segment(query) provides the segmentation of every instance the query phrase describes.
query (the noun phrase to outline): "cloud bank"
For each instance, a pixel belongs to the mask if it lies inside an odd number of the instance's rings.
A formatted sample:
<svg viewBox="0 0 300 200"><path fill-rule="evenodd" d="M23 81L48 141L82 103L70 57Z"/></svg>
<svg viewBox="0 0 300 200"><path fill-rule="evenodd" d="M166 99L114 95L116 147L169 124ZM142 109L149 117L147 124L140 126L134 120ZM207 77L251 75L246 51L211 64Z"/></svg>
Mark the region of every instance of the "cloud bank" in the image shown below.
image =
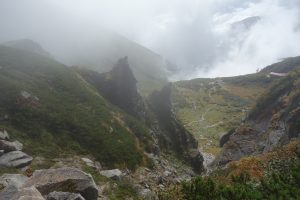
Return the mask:
<svg viewBox="0 0 300 200"><path fill-rule="evenodd" d="M261 68L278 60L287 57L300 55L300 2L296 0L212 0L205 1L199 0L85 0L0 0L0 42L22 38L28 38L37 41L58 58L64 53L62 46L68 46L68 43L78 43L78 48L83 45L78 40L97 40L103 28L111 30L145 46L158 53L178 66L178 71L169 78L174 80L201 77L229 76L255 72L257 68Z"/></svg>

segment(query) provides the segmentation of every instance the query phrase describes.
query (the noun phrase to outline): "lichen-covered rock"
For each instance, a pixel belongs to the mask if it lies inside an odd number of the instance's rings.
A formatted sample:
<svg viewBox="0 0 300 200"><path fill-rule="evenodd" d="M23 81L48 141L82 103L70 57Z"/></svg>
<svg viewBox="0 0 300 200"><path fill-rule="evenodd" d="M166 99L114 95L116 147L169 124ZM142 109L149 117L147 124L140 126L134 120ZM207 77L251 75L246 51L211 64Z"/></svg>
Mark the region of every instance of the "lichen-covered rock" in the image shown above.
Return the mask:
<svg viewBox="0 0 300 200"><path fill-rule="evenodd" d="M78 169L72 168L58 168L60 169L55 169L39 170L35 171L33 175L29 180L25 182L24 187L34 186L40 191L42 195L47 195L52 192L56 191L63 192L78 193L82 195L86 200L97 200L98 195L98 191L96 186L90 174L88 174Z"/></svg>

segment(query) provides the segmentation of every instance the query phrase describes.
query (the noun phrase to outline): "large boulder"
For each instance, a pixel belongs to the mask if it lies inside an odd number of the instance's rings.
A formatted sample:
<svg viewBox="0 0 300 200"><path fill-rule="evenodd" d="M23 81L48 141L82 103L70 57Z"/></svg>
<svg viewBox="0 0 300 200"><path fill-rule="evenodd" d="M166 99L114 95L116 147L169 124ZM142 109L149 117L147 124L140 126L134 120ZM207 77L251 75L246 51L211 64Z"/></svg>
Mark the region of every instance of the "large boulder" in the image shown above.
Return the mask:
<svg viewBox="0 0 300 200"><path fill-rule="evenodd" d="M58 168L60 169L55 169L39 170L35 171L33 175L29 180L25 182L24 187L34 186L40 191L42 195L47 195L55 191L63 192L78 193L82 195L86 200L97 200L98 195L98 191L96 186L91 176L92 175L87 174L80 170L73 168Z"/></svg>
<svg viewBox="0 0 300 200"><path fill-rule="evenodd" d="M12 198L11 200L45 200L44 198L38 190L33 186L31 187L25 188L21 188Z"/></svg>
<svg viewBox="0 0 300 200"><path fill-rule="evenodd" d="M0 184L2 188L4 188L0 193L0 199L3 200L11 200L15 194L17 194L19 189L20 189L28 178L26 176L19 174L5 174L0 177Z"/></svg>
<svg viewBox="0 0 300 200"><path fill-rule="evenodd" d="M4 131L0 131L0 139L3 140L9 140L9 136L6 130L2 130Z"/></svg>
<svg viewBox="0 0 300 200"><path fill-rule="evenodd" d="M4 186L5 187L10 186L8 185L13 185L17 187L17 188L21 188L24 183L28 180L28 177L25 176L21 174L3 174L0 178L0 184Z"/></svg>
<svg viewBox="0 0 300 200"><path fill-rule="evenodd" d="M6 187L0 192L0 199L3 200L10 200L12 199L14 195L18 193L18 188L14 187L16 186L10 185Z"/></svg>
<svg viewBox="0 0 300 200"><path fill-rule="evenodd" d="M81 195L77 193L61 192L51 192L48 196L47 194L46 200L85 200Z"/></svg>
<svg viewBox="0 0 300 200"><path fill-rule="evenodd" d="M110 170L106 170L100 171L100 173L101 175L106 177L109 178L116 180L119 180L121 178L122 172L118 169L114 169Z"/></svg>
<svg viewBox="0 0 300 200"><path fill-rule="evenodd" d="M0 169L3 168L13 167L20 168L27 166L32 162L33 158L26 154L20 151L13 151L6 153L0 157Z"/></svg>
<svg viewBox="0 0 300 200"><path fill-rule="evenodd" d="M4 150L4 154L5 153L13 151L21 151L23 147L23 145L18 141L11 142L9 141L4 140L0 140L0 150Z"/></svg>

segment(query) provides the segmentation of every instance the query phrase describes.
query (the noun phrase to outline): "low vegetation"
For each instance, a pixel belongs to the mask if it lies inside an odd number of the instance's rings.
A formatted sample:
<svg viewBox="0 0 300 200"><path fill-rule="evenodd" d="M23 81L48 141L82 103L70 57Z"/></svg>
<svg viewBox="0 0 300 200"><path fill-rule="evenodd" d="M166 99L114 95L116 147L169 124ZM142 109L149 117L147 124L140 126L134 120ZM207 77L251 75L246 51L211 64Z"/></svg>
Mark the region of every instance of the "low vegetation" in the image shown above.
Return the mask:
<svg viewBox="0 0 300 200"><path fill-rule="evenodd" d="M241 161L236 162L235 166L239 165L238 169L232 166L224 170L218 171L207 177L198 177L188 182L176 186L170 187L168 191L160 194L160 199L171 199L204 200L208 199L215 200L221 200L260 199L295 199L299 199L300 193L300 145L299 140L271 153L256 157L252 157L258 162L247 162L249 158L242 159ZM259 166L256 165L260 162Z"/></svg>
<svg viewBox="0 0 300 200"><path fill-rule="evenodd" d="M35 54L1 46L0 49L0 118L5 115L9 115L9 119L0 121L0 128L4 128L8 130L12 137L21 141L24 145L24 151L33 156L39 155L48 158L58 157L56 155L66 155L91 153L95 158L108 167L127 167L133 169L138 165L143 164L144 160L142 138L149 138L147 129L141 124L136 123L134 119L115 107L106 102L103 98L92 86L87 83L73 70L51 59ZM137 135L141 140L137 140Z"/></svg>

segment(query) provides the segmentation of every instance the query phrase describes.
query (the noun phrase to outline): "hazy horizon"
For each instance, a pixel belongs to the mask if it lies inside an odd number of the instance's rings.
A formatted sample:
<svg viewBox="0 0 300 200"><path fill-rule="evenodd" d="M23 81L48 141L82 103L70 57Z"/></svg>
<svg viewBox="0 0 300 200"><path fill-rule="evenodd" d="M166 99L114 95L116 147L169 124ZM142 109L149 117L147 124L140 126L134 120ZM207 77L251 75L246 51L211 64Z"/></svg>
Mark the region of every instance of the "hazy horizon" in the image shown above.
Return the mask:
<svg viewBox="0 0 300 200"><path fill-rule="evenodd" d="M191 0L169 0L161 1L155 0L151 1L143 0L122 1L112 0L47 0L43 1L35 0L1 0L0 5L0 25L1 29L0 36L0 42L26 38L31 39L39 43L56 58L61 61L66 51L72 51L72 45L83 48L85 44L100 39L104 29L117 33L157 53L178 66L177 72L168 78L172 80L190 79L204 77L235 76L254 72L258 69L278 61L283 58L300 55L300 46L297 42L300 38L300 2L296 0L285 1L281 0L249 0L245 1L233 0L213 0L209 1Z"/></svg>

